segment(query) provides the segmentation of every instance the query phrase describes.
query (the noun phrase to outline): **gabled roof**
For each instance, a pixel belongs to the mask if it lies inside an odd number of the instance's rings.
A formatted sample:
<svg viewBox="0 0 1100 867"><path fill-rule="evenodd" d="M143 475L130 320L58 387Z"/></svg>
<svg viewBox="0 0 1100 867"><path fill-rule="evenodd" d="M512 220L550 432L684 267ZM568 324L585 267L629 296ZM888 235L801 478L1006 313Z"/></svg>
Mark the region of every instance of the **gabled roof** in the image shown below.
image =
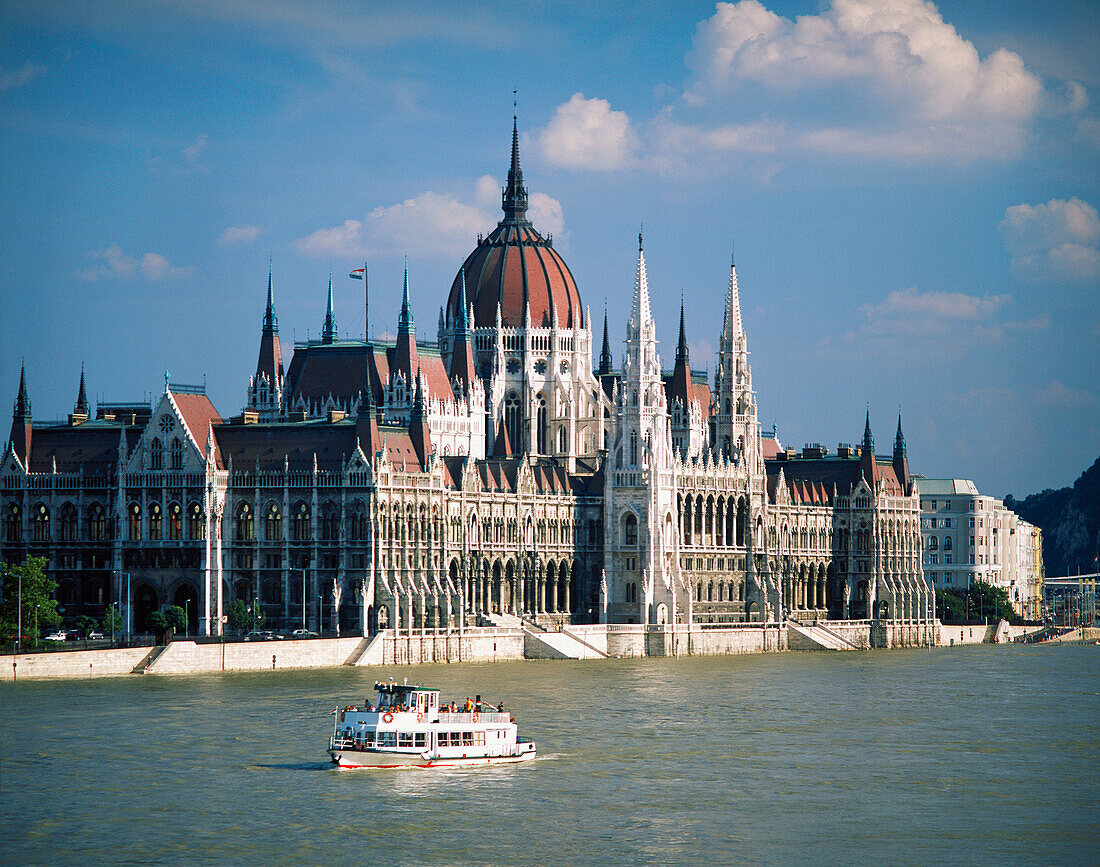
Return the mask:
<svg viewBox="0 0 1100 867"><path fill-rule="evenodd" d="M774 502L777 491L776 486L781 470L791 502L806 504L831 504L834 488L838 495L845 496L857 485L862 477L859 456L844 458L833 456L822 458L794 458L787 460L777 460L766 456L765 465L769 498ZM876 460L876 476L882 483L889 494L900 496L904 493L890 462ZM776 441L764 439L765 446Z"/></svg>
<svg viewBox="0 0 1100 867"><path fill-rule="evenodd" d="M29 472L51 472L55 465L59 473L83 472L88 475L107 475L119 462L120 431L125 430L127 451L132 450L141 437L141 428L110 421L91 421L75 426L62 425L34 428L33 443Z"/></svg>
<svg viewBox="0 0 1100 867"><path fill-rule="evenodd" d="M319 470L340 471L345 461L353 454L357 446L356 427L352 421L345 419L338 422L319 421L292 423L285 422L241 425L215 425L214 432L219 451L219 466L226 467L231 459L235 470L252 470L258 463L261 470L282 470L285 461L290 469L312 470L315 453Z"/></svg>
<svg viewBox="0 0 1100 867"><path fill-rule="evenodd" d="M389 378L395 364L396 346L349 341L330 344L313 343L296 347L286 376L288 404L292 408L300 397L309 404L322 403L330 397L349 407L360 397L369 365L376 406L383 403L382 386ZM454 400L454 395L446 369L437 348L417 345L417 358L428 389L427 399Z"/></svg>
<svg viewBox="0 0 1100 867"><path fill-rule="evenodd" d="M170 390L171 396L188 431L200 450L205 455L209 426L222 424L221 417L206 394ZM217 450L217 439L214 446ZM216 453L215 458L219 457Z"/></svg>

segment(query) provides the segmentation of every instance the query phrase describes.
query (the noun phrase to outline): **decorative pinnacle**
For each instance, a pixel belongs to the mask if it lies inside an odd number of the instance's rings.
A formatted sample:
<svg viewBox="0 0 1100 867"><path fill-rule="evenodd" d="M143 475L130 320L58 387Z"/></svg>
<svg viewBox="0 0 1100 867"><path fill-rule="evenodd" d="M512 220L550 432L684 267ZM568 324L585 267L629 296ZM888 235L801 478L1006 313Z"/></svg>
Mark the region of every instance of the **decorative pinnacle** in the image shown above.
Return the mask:
<svg viewBox="0 0 1100 867"><path fill-rule="evenodd" d="M89 414L89 406L86 394L85 381L84 364L82 361L77 401L76 400L75 411L78 413Z"/></svg>
<svg viewBox="0 0 1100 867"><path fill-rule="evenodd" d="M265 329L270 329L277 331L278 325L273 296L273 268L269 260L269 277L267 291L267 298L263 325Z"/></svg>
<svg viewBox="0 0 1100 867"><path fill-rule="evenodd" d="M863 438L863 449L865 450L873 451L874 446L869 417L869 404L868 402L866 413L864 437Z"/></svg>

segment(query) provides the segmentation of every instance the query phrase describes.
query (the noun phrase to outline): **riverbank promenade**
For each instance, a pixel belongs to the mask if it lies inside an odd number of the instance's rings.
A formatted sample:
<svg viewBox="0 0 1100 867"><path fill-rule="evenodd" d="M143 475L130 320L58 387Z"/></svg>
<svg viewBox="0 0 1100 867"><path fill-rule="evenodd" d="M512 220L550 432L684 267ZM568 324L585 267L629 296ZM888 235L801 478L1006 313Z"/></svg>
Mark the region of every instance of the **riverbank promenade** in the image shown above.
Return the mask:
<svg viewBox="0 0 1100 867"><path fill-rule="evenodd" d="M203 642L179 640L153 647L113 648L0 655L0 681L104 677L132 675L183 675L249 671L260 672L312 668L528 660L596 659L659 656L711 656L788 651L850 651L880 648L871 625L865 621L818 624L789 621L785 624L751 625L726 629L655 628L642 625L585 625L552 632L528 625L471 628L455 634L398 635L387 629L368 639L360 636L259 642ZM1028 636L1063 642L1100 640L1100 628L1084 628L1061 635L1042 636L1038 626L1012 626L1005 621L987 625L938 625L926 646L951 647L984 643L1006 644Z"/></svg>

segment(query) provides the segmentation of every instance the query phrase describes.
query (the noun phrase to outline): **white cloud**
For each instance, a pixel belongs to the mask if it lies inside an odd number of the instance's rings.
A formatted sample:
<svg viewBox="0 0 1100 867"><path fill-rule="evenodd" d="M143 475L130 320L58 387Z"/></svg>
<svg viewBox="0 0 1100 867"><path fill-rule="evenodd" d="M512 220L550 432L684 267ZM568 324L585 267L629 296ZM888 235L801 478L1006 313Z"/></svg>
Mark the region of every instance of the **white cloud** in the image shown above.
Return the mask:
<svg viewBox="0 0 1100 867"><path fill-rule="evenodd" d="M1067 407L1083 407L1097 403L1097 397L1087 391L1074 389L1057 380L1052 380L1049 384L1036 390L1032 397L1035 402L1044 406Z"/></svg>
<svg viewBox="0 0 1100 867"><path fill-rule="evenodd" d="M80 278L94 282L111 276L126 279L133 279L140 276L153 281L189 276L194 268L174 266L161 254L149 251L140 257L126 255L116 243L100 250L92 250L88 254L102 261L98 264L80 272Z"/></svg>
<svg viewBox="0 0 1100 867"><path fill-rule="evenodd" d="M47 67L30 63L26 63L17 70L11 71L0 71L0 91L18 88L25 84L34 77L45 72Z"/></svg>
<svg viewBox="0 0 1100 867"><path fill-rule="evenodd" d="M820 14L788 19L775 14L757 0L718 4L714 15L698 25L687 63L695 73L684 100L695 107L744 98L763 87L777 110L795 103L801 94L843 99L836 111L855 115L847 126L818 129L812 110L806 129L791 142L805 148L846 153L887 152L913 156L1011 156L1023 146L1027 125L1038 112L1043 95L1042 86L1017 54L1000 48L983 58L927 0L836 0Z"/></svg>
<svg viewBox="0 0 1100 867"><path fill-rule="evenodd" d="M568 102L559 105L554 116L546 127L533 133L532 137L542 158L548 163L569 168L604 170L614 170L633 166L639 143L627 112L612 110L607 100L596 98L586 99L582 93L575 93Z"/></svg>
<svg viewBox="0 0 1100 867"><path fill-rule="evenodd" d="M864 306L864 313L872 320L883 320L898 317L912 321L916 318L950 320L978 320L988 318L1012 299L1008 295L974 296L958 293L931 292L919 293L915 287L891 292L881 304Z"/></svg>
<svg viewBox="0 0 1100 867"><path fill-rule="evenodd" d="M1095 282L1100 276L1100 218L1096 209L1082 200L1074 197L1067 200L1053 199L1044 204L1022 204L1008 207L1000 225L1014 270L1025 278L1037 281L1065 281L1075 283Z"/></svg>
<svg viewBox="0 0 1100 867"><path fill-rule="evenodd" d="M207 147L209 140L207 134L200 134L192 143L183 149L181 153L187 161L192 162L197 161Z"/></svg>
<svg viewBox="0 0 1100 867"><path fill-rule="evenodd" d="M323 257L340 256L381 256L398 255L409 250L410 241L415 242L417 250L435 256L463 256L471 250L478 234L490 230L500 218L500 186L492 176L486 175L476 181L471 202L462 201L454 196L429 191L394 205L376 207L362 219L349 219L337 226L319 229L295 242L295 249L306 255ZM530 196L528 215L536 227L542 232L562 232L564 225L562 209L558 201L544 194L535 193Z"/></svg>
<svg viewBox="0 0 1100 867"><path fill-rule="evenodd" d="M243 245L253 242L263 233L262 227L253 225L240 225L227 227L219 238L218 244L225 247Z"/></svg>

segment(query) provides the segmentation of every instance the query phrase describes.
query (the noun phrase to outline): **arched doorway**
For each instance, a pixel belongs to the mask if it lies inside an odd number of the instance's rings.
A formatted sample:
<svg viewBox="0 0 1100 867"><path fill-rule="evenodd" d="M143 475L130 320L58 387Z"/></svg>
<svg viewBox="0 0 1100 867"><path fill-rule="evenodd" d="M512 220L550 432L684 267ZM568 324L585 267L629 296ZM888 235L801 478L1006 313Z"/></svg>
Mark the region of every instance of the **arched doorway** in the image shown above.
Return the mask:
<svg viewBox="0 0 1100 867"><path fill-rule="evenodd" d="M148 616L159 608L159 604L156 592L150 584L144 583L134 589L132 627L135 632L145 633L149 631L147 622Z"/></svg>

